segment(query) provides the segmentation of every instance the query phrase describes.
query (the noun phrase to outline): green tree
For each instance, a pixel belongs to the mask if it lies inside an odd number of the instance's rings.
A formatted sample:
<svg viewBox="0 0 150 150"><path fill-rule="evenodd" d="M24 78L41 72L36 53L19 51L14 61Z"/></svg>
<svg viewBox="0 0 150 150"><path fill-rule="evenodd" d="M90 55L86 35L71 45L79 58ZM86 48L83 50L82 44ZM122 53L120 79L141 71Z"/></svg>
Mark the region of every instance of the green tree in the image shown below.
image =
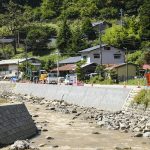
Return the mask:
<svg viewBox="0 0 150 150"><path fill-rule="evenodd" d="M142 65L143 63L143 51L138 50L138 51L133 52L135 53L130 53L128 56L128 62L130 62L138 65Z"/></svg>
<svg viewBox="0 0 150 150"><path fill-rule="evenodd" d="M54 6L54 2L49 0L42 0L41 9L42 18L45 19L51 19L52 18L56 15L54 10L52 9Z"/></svg>
<svg viewBox="0 0 150 150"><path fill-rule="evenodd" d="M150 51L146 51L144 54L144 61L146 64L150 64Z"/></svg>
<svg viewBox="0 0 150 150"><path fill-rule="evenodd" d="M99 11L100 13L100 17L103 19L108 19L117 18L118 14L118 10L116 8L112 7L110 7L106 8L108 7L104 8Z"/></svg>
<svg viewBox="0 0 150 150"><path fill-rule="evenodd" d="M106 29L105 33L102 37L102 41L105 43L107 43L116 47L120 47L119 48L123 47L123 42L126 37L127 37L127 33L125 29L118 25L114 25L116 26L112 26L111 28Z"/></svg>
<svg viewBox="0 0 150 150"><path fill-rule="evenodd" d="M77 63L76 66L76 70L75 71L77 75L77 79L80 81L83 81L85 77L85 73L82 67L83 64L85 64L85 61L81 61Z"/></svg>
<svg viewBox="0 0 150 150"><path fill-rule="evenodd" d="M26 37L28 47L32 50L38 51L39 50L48 48L47 47L47 41L49 36L46 31L42 28L36 28L34 29L30 29L27 35L27 39Z"/></svg>
<svg viewBox="0 0 150 150"><path fill-rule="evenodd" d="M55 65L54 61L53 61L49 59L45 62L44 61L45 66L44 64L44 69L48 71L54 67Z"/></svg>
<svg viewBox="0 0 150 150"><path fill-rule="evenodd" d="M91 22L89 18L86 18L83 22L82 27L82 31L84 35L89 39L87 40L95 40L96 38L96 34L94 30Z"/></svg>
<svg viewBox="0 0 150 150"><path fill-rule="evenodd" d="M58 34L57 41L57 47L61 53L65 53L70 52L71 48L71 42L72 44L71 38L72 40L72 35L69 25L68 26L67 21L68 20L64 19L63 23L62 23Z"/></svg>
<svg viewBox="0 0 150 150"><path fill-rule="evenodd" d="M99 77L105 78L105 74L106 70L105 72L105 66L103 65L97 65L96 70L95 68L95 72L99 74L101 76Z"/></svg>
<svg viewBox="0 0 150 150"><path fill-rule="evenodd" d="M144 0L144 2L142 6L141 5L140 14L139 12L140 17L141 31L141 36L143 40L149 40L150 38L150 4L149 0Z"/></svg>
<svg viewBox="0 0 150 150"><path fill-rule="evenodd" d="M2 17L2 19L1 25L3 26L6 26L9 31L13 36L15 40L13 44L14 48L14 54L18 53L17 52L17 51L16 47L19 30L20 30L26 25L29 23L31 13L30 15L29 10L28 8L28 11L26 11L27 7L23 8L23 7L15 3L11 0L9 2L9 3L6 8L6 13L0 17ZM21 15L22 14L24 15Z"/></svg>
<svg viewBox="0 0 150 150"><path fill-rule="evenodd" d="M78 51L82 50L88 47L88 43L87 42L83 37L83 35L81 29L77 26L75 30L73 31L72 36L72 53L78 53Z"/></svg>

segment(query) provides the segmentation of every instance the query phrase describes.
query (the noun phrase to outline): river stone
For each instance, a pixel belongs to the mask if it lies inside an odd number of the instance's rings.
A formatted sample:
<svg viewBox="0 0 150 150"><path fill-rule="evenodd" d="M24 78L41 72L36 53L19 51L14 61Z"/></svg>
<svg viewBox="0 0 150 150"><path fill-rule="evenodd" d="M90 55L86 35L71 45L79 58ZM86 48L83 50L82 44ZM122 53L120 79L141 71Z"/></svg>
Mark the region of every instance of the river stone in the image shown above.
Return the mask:
<svg viewBox="0 0 150 150"><path fill-rule="evenodd" d="M150 129L150 122L149 122L147 123L146 124L146 129Z"/></svg>
<svg viewBox="0 0 150 150"><path fill-rule="evenodd" d="M10 146L10 150L23 150L31 148L30 147L30 143L28 141L24 140L20 140L16 141L13 145Z"/></svg>
<svg viewBox="0 0 150 150"><path fill-rule="evenodd" d="M144 135L141 133L136 133L135 132L134 137L142 137Z"/></svg>
<svg viewBox="0 0 150 150"><path fill-rule="evenodd" d="M105 124L105 122L103 121L98 121L97 124L101 127L103 127Z"/></svg>
<svg viewBox="0 0 150 150"><path fill-rule="evenodd" d="M119 145L115 147L115 150L131 150L131 147L126 146L122 145Z"/></svg>
<svg viewBox="0 0 150 150"><path fill-rule="evenodd" d="M143 137L149 137L150 139L150 132L145 132L143 135Z"/></svg>

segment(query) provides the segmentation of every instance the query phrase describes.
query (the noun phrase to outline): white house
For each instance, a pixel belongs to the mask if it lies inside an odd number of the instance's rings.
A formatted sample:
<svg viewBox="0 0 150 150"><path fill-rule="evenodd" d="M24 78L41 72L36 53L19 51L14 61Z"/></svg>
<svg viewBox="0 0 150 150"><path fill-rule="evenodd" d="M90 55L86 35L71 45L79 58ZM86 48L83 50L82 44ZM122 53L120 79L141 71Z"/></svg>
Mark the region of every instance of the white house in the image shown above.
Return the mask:
<svg viewBox="0 0 150 150"><path fill-rule="evenodd" d="M125 62L125 53L124 51L108 45L106 44L102 44L101 49L100 51L100 47L99 45L80 51L81 55L81 60L86 60L86 63L89 64L93 63L100 64L101 64L100 53L101 51L102 53L102 64L120 64Z"/></svg>
<svg viewBox="0 0 150 150"><path fill-rule="evenodd" d="M16 59L2 60L0 62L0 75L12 74L10 73L14 72L18 71L18 65L24 62L26 62L26 58L21 58L23 59ZM35 58L27 58L27 61L33 65L38 69L40 69L41 64L40 60L39 60Z"/></svg>

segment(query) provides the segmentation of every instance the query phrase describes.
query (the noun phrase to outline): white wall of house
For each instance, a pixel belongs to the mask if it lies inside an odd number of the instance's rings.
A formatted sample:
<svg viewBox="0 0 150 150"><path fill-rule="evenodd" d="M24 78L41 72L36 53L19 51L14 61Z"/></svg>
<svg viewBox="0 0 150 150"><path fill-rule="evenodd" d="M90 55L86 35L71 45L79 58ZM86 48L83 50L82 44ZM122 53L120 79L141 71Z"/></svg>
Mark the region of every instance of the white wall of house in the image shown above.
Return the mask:
<svg viewBox="0 0 150 150"><path fill-rule="evenodd" d="M105 50L103 46L102 51L102 63L105 64L117 64L124 63L125 61L125 53L123 51L113 47L110 47L110 50ZM87 63L93 63L100 64L100 57L98 58L94 58L95 53L98 56L100 56L100 50L98 49L88 52L85 52L81 53L82 59L83 60L86 56Z"/></svg>
<svg viewBox="0 0 150 150"><path fill-rule="evenodd" d="M8 70L11 71L17 71L18 69L18 65L16 64L12 64L14 65L9 65Z"/></svg>

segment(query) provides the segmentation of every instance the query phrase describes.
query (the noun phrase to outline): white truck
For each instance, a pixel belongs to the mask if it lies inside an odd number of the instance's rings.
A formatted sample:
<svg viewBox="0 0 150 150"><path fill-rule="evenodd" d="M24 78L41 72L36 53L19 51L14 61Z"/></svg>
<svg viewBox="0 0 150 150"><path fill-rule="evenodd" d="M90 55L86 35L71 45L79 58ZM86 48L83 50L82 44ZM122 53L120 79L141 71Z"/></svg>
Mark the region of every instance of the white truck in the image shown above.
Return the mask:
<svg viewBox="0 0 150 150"><path fill-rule="evenodd" d="M65 83L66 85L70 85L77 84L77 75L75 74L67 74L65 79Z"/></svg>
<svg viewBox="0 0 150 150"><path fill-rule="evenodd" d="M46 83L51 84L55 84L62 83L64 81L64 77L57 77L57 74L55 73L48 73L47 80L46 78Z"/></svg>

